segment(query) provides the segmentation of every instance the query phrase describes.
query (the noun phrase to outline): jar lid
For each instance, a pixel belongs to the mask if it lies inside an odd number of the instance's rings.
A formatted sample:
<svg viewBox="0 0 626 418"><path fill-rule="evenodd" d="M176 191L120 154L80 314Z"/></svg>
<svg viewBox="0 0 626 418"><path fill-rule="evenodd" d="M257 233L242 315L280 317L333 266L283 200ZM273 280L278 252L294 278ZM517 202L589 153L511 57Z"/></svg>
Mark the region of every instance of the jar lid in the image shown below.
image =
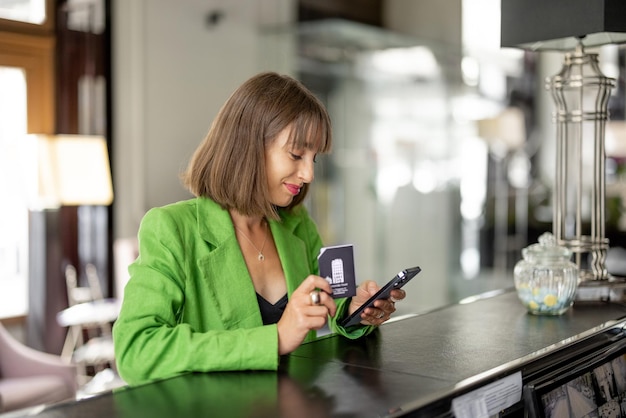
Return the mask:
<svg viewBox="0 0 626 418"><path fill-rule="evenodd" d="M568 248L557 245L556 239L551 232L544 232L538 239L539 243L530 245L522 250L522 254L524 258L536 258L559 259L569 259L572 253Z"/></svg>

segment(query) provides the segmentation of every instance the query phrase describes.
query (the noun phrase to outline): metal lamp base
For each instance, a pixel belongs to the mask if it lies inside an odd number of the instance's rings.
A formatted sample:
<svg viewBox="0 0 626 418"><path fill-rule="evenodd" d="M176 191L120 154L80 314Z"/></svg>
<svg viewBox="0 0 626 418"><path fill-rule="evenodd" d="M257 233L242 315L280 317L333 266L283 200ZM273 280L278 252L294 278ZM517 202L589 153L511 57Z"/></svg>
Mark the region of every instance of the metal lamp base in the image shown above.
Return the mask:
<svg viewBox="0 0 626 418"><path fill-rule="evenodd" d="M553 233L558 243L571 249L583 283L598 282L583 287L600 290L581 293L602 294L593 298L607 297L611 293L609 284L611 280L605 265L609 242L605 235L605 125L608 118L608 98L616 80L604 76L600 71L597 54L586 54L580 41L574 52L566 54L564 64L560 72L548 80L547 86L551 91L556 107L554 115L557 130Z"/></svg>
<svg viewBox="0 0 626 418"><path fill-rule="evenodd" d="M608 275L608 280L584 280L579 283L574 303L587 302L626 302L626 277L619 277Z"/></svg>

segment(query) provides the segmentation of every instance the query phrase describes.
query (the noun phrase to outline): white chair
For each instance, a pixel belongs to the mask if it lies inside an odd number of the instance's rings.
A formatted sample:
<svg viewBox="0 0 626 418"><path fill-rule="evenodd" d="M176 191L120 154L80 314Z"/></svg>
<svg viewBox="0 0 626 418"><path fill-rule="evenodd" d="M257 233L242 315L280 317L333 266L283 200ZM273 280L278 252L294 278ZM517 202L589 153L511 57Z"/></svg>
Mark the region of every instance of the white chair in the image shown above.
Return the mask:
<svg viewBox="0 0 626 418"><path fill-rule="evenodd" d="M82 317L72 321L73 325L68 326L68 333L62 351L63 358L76 364L79 370L79 376L81 383L86 383L90 378L90 368L96 373L110 367L114 367L114 350L112 338L111 322L107 320L92 320ZM78 312L86 312L81 307L97 309L99 304L105 306L105 301L101 290L99 277L96 268L93 264L87 264L85 268L88 286L79 286L77 270L71 265L66 266L66 280L69 306L68 311L73 308Z"/></svg>

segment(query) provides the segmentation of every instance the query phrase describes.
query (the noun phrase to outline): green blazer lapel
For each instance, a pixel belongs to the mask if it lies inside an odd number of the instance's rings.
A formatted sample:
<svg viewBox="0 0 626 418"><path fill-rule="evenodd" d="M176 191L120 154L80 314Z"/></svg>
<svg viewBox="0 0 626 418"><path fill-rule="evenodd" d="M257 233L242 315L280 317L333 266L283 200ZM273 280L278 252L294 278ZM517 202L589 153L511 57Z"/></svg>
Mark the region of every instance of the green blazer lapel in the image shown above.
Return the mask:
<svg viewBox="0 0 626 418"><path fill-rule="evenodd" d="M305 242L293 233L297 224L293 222L283 223L274 221L270 221L270 226L283 268L286 279L288 294L291 294L309 274L308 267L309 263Z"/></svg>
<svg viewBox="0 0 626 418"><path fill-rule="evenodd" d="M226 329L238 327L250 327L263 325L254 287L242 254L234 233L234 228L229 213L210 199L200 198L198 205L198 230L201 237L206 241L208 250L206 254L197 260L197 265L209 292L212 293L212 300L220 314Z"/></svg>

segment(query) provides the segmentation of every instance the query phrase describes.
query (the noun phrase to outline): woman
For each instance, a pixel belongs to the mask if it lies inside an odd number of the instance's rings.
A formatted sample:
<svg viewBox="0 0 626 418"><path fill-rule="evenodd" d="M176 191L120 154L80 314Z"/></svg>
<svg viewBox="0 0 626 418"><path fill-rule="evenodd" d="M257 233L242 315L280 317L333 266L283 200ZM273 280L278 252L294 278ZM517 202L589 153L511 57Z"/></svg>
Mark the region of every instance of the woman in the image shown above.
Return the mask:
<svg viewBox="0 0 626 418"><path fill-rule="evenodd" d="M376 301L376 307L366 309L360 325L345 329L337 325L337 320L352 312L379 289L374 281L361 283L354 298L334 300L329 283L318 275L317 257L322 243L315 224L301 204L313 179L316 154L330 151L332 139L330 118L320 101L297 80L274 73L262 73L251 78L238 88L222 107L207 135L194 154L183 177L183 183L197 197L148 211L139 228L139 256L129 268L131 278L126 285L122 309L114 328L115 351L120 375L129 385L190 371L277 370L280 355L290 353L328 323L332 331L350 338L365 336L395 312L394 302L405 297L402 290L395 290L391 299Z"/></svg>

